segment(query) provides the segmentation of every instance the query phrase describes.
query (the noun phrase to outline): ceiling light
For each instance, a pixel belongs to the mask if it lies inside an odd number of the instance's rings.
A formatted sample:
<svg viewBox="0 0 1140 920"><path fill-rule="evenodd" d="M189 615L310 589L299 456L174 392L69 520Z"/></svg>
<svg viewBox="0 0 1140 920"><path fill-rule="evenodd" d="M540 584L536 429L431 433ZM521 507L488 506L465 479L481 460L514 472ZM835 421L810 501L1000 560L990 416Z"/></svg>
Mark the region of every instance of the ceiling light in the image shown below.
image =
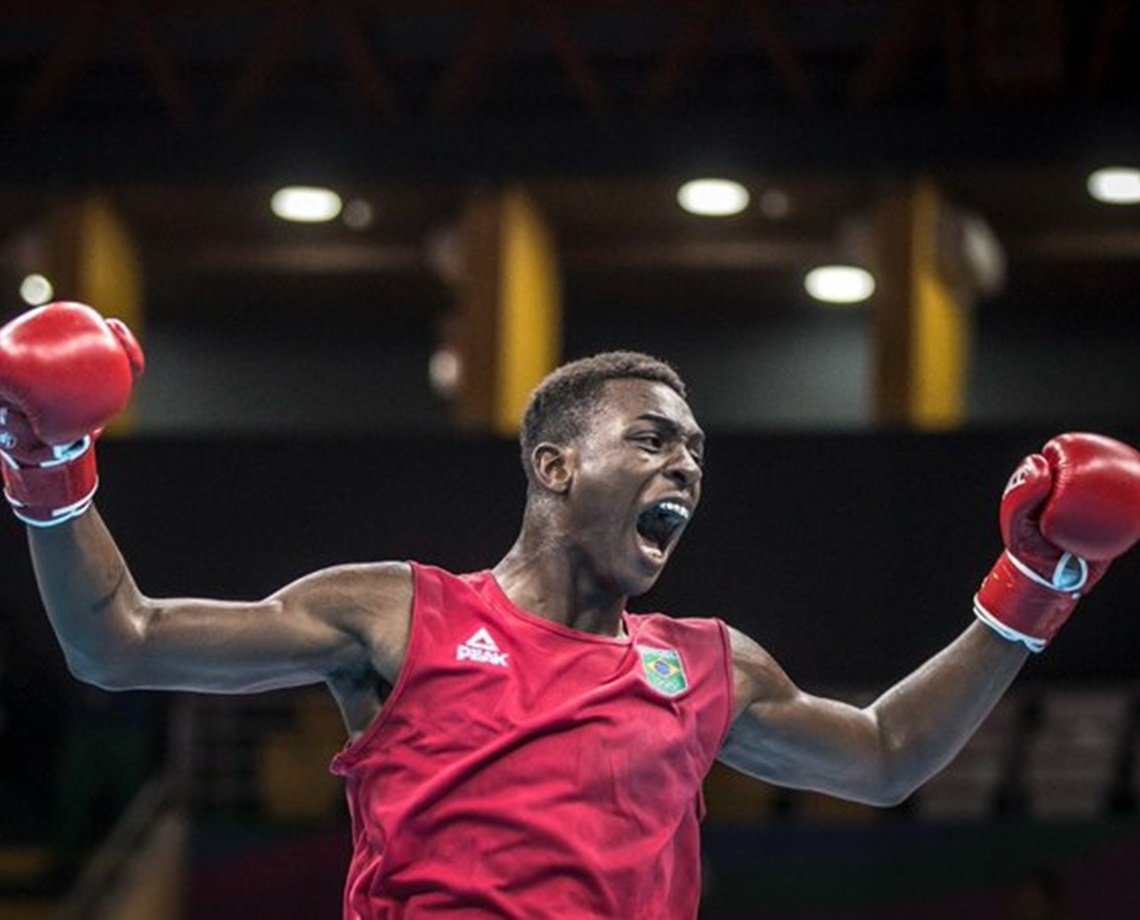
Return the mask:
<svg viewBox="0 0 1140 920"><path fill-rule="evenodd" d="M430 357L428 370L430 383L437 394L444 398L451 398L457 393L462 379L462 361L457 352L452 348L444 346L436 350Z"/></svg>
<svg viewBox="0 0 1140 920"><path fill-rule="evenodd" d="M789 195L780 189L769 189L761 193L758 204L761 212L767 217L774 220L779 220L787 217L791 211L791 200Z"/></svg>
<svg viewBox="0 0 1140 920"><path fill-rule="evenodd" d="M353 199L346 204L343 211L342 220L349 228L357 231L368 229L374 221L374 212L372 206L366 201L359 199Z"/></svg>
<svg viewBox="0 0 1140 920"><path fill-rule="evenodd" d="M678 190L677 199L681 207L691 213L704 216L730 216L741 212L748 206L750 198L748 191L739 183L727 179L705 178L687 182Z"/></svg>
<svg viewBox="0 0 1140 920"><path fill-rule="evenodd" d="M280 188L271 198L271 208L274 214L282 219L299 222L325 222L333 219L341 213L342 203L340 196L331 190L325 188L298 186Z"/></svg>
<svg viewBox="0 0 1140 920"><path fill-rule="evenodd" d="M1140 202L1140 170L1126 167L1106 167L1095 171L1088 177L1087 188L1090 195L1098 201L1114 204L1132 204Z"/></svg>
<svg viewBox="0 0 1140 920"><path fill-rule="evenodd" d="M862 302L869 298L875 290L875 281L871 273L859 267L843 265L828 265L816 268L808 272L804 281L805 290L816 300L827 303L840 304L848 304Z"/></svg>
<svg viewBox="0 0 1140 920"><path fill-rule="evenodd" d="M40 306L50 301L54 294L53 286L47 278L41 274L34 273L26 276L22 281L19 288L20 295L24 302L30 306Z"/></svg>

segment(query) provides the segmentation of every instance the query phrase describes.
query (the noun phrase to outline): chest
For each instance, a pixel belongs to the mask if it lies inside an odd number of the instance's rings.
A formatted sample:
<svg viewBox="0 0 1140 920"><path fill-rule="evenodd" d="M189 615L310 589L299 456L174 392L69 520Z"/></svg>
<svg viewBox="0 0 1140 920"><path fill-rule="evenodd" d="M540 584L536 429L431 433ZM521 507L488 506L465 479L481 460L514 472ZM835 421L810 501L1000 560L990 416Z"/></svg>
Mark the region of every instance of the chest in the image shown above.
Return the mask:
<svg viewBox="0 0 1140 920"><path fill-rule="evenodd" d="M494 624L470 624L434 637L430 648L417 650L391 729L430 759L476 757L480 751L511 751L513 756L525 756L531 769L585 775L611 775L632 781L657 775L663 764L698 763L705 743L697 663L687 661L686 650L648 639L623 643L567 643L563 636L496 629Z"/></svg>

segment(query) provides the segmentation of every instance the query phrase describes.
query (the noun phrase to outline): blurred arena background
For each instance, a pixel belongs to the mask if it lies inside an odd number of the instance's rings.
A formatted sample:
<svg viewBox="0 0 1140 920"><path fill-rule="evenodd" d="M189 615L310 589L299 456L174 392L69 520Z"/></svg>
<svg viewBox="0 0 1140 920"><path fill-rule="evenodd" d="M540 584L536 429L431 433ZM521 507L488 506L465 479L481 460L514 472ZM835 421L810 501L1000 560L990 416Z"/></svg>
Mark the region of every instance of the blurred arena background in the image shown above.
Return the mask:
<svg viewBox="0 0 1140 920"><path fill-rule="evenodd" d="M1140 444L1140 6L1130 0L469 0L0 0L0 320L49 299L81 299L133 323L148 353L149 369L128 417L104 439L100 504L147 592L258 597L316 566L351 560L412 557L469 569L493 563L515 535L523 494L512 422L535 377L562 359L620 346L654 352L680 368L711 441L705 503L671 567L639 608L722 616L757 637L809 689L868 700L963 628L976 584L999 549L995 500L1016 460L1060 429L1096 430ZM333 707L317 690L238 698L98 693L70 679L40 610L18 525L0 529L0 918L336 917L349 843L341 792L325 766L343 739ZM707 786L705 917L1133 917L1140 789L1140 561L1127 556L1052 650L1031 662L1012 693L948 771L901 807L880 812L766 787L717 770ZM868 271L875 290L855 303L823 303L806 289L807 274L830 264ZM748 195L741 211L722 217L681 208L680 187L699 178L732 180ZM287 186L327 189L338 197L322 222L282 220L270 203Z"/></svg>

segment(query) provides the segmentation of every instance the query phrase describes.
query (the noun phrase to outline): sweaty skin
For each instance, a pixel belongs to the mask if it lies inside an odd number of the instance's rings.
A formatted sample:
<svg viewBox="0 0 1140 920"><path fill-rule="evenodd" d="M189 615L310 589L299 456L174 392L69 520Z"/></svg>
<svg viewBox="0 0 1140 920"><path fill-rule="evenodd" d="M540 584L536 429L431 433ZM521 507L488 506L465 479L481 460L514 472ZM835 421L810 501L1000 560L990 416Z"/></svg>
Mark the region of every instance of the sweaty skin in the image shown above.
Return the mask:
<svg viewBox="0 0 1140 920"><path fill-rule="evenodd" d="M324 683L338 702L350 739L364 731L380 711L385 688L396 681L407 649L412 598L410 567L392 562L332 567L303 577L260 601L246 602L144 596L95 509L54 529L28 528L35 571L48 615L75 677L108 689L148 688L237 693ZM550 621L597 634L618 635L627 598L645 592L657 581L677 539L662 549L649 545L636 531L637 514L649 504L666 498L694 512L700 501L704 439L686 402L668 385L628 378L605 384L605 401L582 435L567 444L540 443L531 456L534 477L518 539L493 572L512 603ZM813 696L799 689L760 644L732 630L735 722L719 758L740 770L773 782L877 804L895 804L949 762L988 713L1025 662L1029 651L974 621L958 639L864 709Z"/></svg>

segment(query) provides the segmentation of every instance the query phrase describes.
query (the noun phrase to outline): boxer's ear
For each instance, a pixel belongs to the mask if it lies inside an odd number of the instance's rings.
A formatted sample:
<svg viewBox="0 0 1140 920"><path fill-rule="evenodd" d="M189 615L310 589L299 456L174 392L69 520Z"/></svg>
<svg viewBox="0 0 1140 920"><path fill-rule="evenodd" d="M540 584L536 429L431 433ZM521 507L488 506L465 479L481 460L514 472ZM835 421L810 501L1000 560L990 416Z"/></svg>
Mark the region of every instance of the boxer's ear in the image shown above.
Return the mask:
<svg viewBox="0 0 1140 920"><path fill-rule="evenodd" d="M544 489L557 494L564 494L568 492L573 479L577 455L573 447L544 442L535 447L530 456L535 482Z"/></svg>

